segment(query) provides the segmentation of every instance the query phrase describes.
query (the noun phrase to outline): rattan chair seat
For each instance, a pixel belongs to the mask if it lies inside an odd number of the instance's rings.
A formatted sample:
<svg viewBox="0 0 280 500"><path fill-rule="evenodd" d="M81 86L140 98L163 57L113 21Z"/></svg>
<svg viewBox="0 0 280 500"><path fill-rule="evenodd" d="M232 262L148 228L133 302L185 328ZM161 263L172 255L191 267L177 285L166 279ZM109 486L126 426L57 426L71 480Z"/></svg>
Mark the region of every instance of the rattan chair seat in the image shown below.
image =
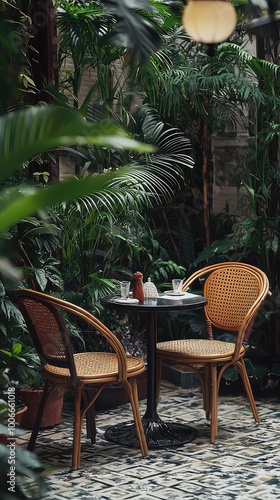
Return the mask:
<svg viewBox="0 0 280 500"><path fill-rule="evenodd" d="M107 379L109 376L116 380L118 376L118 360L116 354L105 352L87 352L83 353L73 354L77 376L81 379L89 379L93 380L95 377L99 379L103 377ZM133 356L127 356L127 377L131 374L135 375L135 372L141 372L145 370L144 360ZM63 377L70 377L70 370L68 369L46 364L43 369L50 374Z"/></svg>
<svg viewBox="0 0 280 500"><path fill-rule="evenodd" d="M259 268L238 262L225 262L209 266L196 272L186 280L183 287L185 291L194 283L201 278L205 279L203 295L208 299L204 309L206 323L207 339L196 339L174 340L157 343L157 394L159 394L162 364L186 366L195 372L201 382L204 406L207 418L211 419L210 432L210 440L213 444L218 433L218 393L222 375L229 366L233 365L242 379L255 421L259 423L259 418L244 360L245 346L251 333L255 318L264 299L269 293L269 284L266 276ZM235 332L236 342L227 342L213 339L213 326L221 331Z"/></svg>
<svg viewBox="0 0 280 500"><path fill-rule="evenodd" d="M235 348L235 344L233 343L221 341L218 340L213 342L213 340L201 339L185 339L181 340L177 340L157 343L157 350L158 354L161 352L173 354L184 357L186 356L197 358L209 357L218 358L220 355L223 359L226 356L232 357L234 353ZM244 353L244 348L242 345L241 350L241 354Z"/></svg>

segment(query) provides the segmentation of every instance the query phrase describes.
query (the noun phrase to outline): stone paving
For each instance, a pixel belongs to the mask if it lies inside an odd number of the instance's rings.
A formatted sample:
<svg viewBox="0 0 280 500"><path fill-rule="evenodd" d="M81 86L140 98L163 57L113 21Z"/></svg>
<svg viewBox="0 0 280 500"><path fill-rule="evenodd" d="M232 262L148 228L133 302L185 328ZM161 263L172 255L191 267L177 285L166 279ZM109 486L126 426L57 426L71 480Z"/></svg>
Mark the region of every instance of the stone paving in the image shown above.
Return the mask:
<svg viewBox="0 0 280 500"><path fill-rule="evenodd" d="M48 493L43 497L48 500L82 499L117 500L132 499L143 500L164 499L168 500L187 499L211 500L250 499L263 500L280 499L280 397L263 397L256 400L261 421L259 425L255 424L247 399L242 395L220 395L219 400L219 434L215 445L209 443L209 423L205 420L200 389L183 389L164 381L158 410L161 418L165 421L174 421L187 424L197 429L198 435L195 441L176 448L150 450L148 458L142 459L139 450L113 444L104 439L104 431L107 426L126 421L131 419L131 412L127 404L113 410L98 412L96 416L97 430L97 444L91 445L83 435L80 470L71 471L72 417L67 408L63 415L62 423L57 427L40 432L35 451L42 463L49 468L43 473L48 487ZM29 432L19 439L22 446L26 446ZM141 412L145 411L145 400L140 402Z"/></svg>

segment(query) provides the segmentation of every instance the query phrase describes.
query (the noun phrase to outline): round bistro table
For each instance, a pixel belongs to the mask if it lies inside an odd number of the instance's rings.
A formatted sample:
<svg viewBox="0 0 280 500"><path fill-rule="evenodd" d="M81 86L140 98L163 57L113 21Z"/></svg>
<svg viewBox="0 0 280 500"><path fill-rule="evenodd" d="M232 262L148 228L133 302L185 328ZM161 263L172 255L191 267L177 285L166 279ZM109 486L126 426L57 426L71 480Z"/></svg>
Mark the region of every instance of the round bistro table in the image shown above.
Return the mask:
<svg viewBox="0 0 280 500"><path fill-rule="evenodd" d="M102 304L107 307L115 309L123 313L129 312L134 313L144 312L147 313L147 331L146 335L147 351L147 399L146 410L142 420L147 443L149 449L161 448L182 445L195 439L197 431L190 426L174 422L163 422L157 414L156 387L156 355L157 333L157 317L158 313L168 313L176 311L194 310L203 308L207 301L205 297L198 295L187 293L175 298L162 294L157 299L146 299L142 302L137 303L123 302L117 302L116 297L109 296L102 298ZM117 443L126 446L135 447L139 447L135 429L133 422L127 422L108 427L105 433L105 438L109 441ZM173 412L176 413L176 407Z"/></svg>

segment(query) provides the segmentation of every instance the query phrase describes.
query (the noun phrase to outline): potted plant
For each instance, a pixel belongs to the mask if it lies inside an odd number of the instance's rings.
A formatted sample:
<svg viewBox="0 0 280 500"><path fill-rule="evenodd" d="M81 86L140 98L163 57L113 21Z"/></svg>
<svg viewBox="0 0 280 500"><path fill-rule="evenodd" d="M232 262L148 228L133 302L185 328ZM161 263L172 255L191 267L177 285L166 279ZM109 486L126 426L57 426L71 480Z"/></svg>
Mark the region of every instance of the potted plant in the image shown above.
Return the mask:
<svg viewBox="0 0 280 500"><path fill-rule="evenodd" d="M29 378L25 382L19 389L19 394L21 399L27 407L27 410L23 416L21 421L21 425L23 428L32 429L37 415L43 392L43 377L42 372L38 370L34 373L30 374ZM53 427L61 422L65 390L65 386L55 387L49 398L42 418L40 428L46 428Z"/></svg>
<svg viewBox="0 0 280 500"><path fill-rule="evenodd" d="M30 346L26 347L19 343L11 345L9 349L0 349L0 418L2 423L6 422L8 414L8 404L9 394L13 391L17 413L16 420L23 427L29 429L33 427L43 392L43 377L39 358L34 348ZM65 389L62 387L52 392L41 423L42 428L51 427L59 423L61 419Z"/></svg>
<svg viewBox="0 0 280 500"><path fill-rule="evenodd" d="M4 346L0 349L0 394L2 399L6 399L3 396L9 391L12 386L17 393L20 383L28 377L28 373L32 373L40 363L39 359L34 348L30 346L25 347L19 342L15 342L11 341L8 345Z"/></svg>
<svg viewBox="0 0 280 500"><path fill-rule="evenodd" d="M8 425L10 418L14 419L14 424L21 424L22 415L27 411L27 407L20 398L18 392L18 378L23 371L30 365L30 360L29 358L31 353L27 349L26 355L21 356L22 345L18 343L12 343L10 347L1 348L0 351L0 421L2 425ZM7 435L2 433L0 437L0 443L7 443Z"/></svg>

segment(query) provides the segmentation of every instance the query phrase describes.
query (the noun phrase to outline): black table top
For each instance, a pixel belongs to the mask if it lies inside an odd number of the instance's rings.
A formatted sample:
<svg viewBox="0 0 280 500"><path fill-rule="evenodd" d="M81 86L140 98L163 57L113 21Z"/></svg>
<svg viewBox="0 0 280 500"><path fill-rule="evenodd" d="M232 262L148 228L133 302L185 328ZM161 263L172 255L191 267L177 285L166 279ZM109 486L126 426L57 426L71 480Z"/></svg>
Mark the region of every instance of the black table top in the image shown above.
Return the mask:
<svg viewBox="0 0 280 500"><path fill-rule="evenodd" d="M116 301L117 296L107 296L101 299L101 303L106 306L114 308L118 308L128 310L134 310L138 312L145 311L177 311L181 309L194 309L203 307L207 303L207 299L205 297L191 293L186 293L179 297L173 298L172 296L168 296L164 294L159 294L159 297L146 299L142 302L136 303L130 303L129 300L121 302Z"/></svg>

